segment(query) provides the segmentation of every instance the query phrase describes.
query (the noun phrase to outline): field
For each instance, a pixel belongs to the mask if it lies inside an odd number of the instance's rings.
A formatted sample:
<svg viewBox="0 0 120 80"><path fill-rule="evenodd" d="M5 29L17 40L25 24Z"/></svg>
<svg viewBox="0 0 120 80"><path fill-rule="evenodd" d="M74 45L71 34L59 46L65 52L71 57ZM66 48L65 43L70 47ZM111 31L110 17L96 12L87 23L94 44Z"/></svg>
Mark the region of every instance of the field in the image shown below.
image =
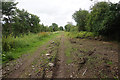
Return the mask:
<svg viewBox="0 0 120 80"><path fill-rule="evenodd" d="M27 41L26 44L24 43L24 46L20 48L13 48L16 49L11 51L11 50L7 53L3 53L6 54L15 55L11 61L7 61L9 60L9 58L4 59L3 66L3 77L6 78L40 78L44 79L45 78L78 78L114 78L114 79L118 78L118 51L117 53L118 47L118 43L112 42L95 40L86 38L80 38L70 37L67 32L55 32L53 33L48 33L49 36L47 36L41 39L35 39L38 37L34 37L37 35L32 35L30 39L26 40L25 38L25 37L18 39L22 42L20 44L23 42ZM23 47L28 43L30 43L30 45L26 47ZM25 39L25 40L22 41L23 38ZM14 40L17 41L17 38Z"/></svg>

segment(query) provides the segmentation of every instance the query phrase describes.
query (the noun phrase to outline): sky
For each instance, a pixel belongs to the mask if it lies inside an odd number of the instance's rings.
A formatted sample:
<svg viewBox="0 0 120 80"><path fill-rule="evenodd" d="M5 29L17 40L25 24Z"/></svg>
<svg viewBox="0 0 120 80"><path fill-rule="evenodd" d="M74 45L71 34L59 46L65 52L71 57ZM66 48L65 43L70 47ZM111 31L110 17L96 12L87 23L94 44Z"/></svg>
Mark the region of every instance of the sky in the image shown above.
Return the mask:
<svg viewBox="0 0 120 80"><path fill-rule="evenodd" d="M83 9L88 10L90 9L90 5L91 6L95 3L93 2L100 1L109 1L107 0L96 0L92 1L88 0L17 0L14 2L19 2L17 6L20 9L24 9L28 11L28 12L36 15L40 18L41 22L39 23L49 26L53 23L57 23L59 26L63 26L67 24L67 22L71 22L75 25L76 24L73 18L72 19L72 15L73 15L76 10L77 12L80 8ZM109 0L112 2L119 2L120 0Z"/></svg>

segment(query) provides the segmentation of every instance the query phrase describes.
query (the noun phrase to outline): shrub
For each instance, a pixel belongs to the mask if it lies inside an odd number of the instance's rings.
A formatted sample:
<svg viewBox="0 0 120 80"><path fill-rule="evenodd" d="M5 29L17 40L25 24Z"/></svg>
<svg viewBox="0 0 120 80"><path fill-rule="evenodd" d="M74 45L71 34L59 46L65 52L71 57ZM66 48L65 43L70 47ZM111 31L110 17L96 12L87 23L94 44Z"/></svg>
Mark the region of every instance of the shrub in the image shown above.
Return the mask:
<svg viewBox="0 0 120 80"><path fill-rule="evenodd" d="M2 61L9 61L14 60L14 58L12 54L8 53L5 54L3 51L2 57Z"/></svg>
<svg viewBox="0 0 120 80"><path fill-rule="evenodd" d="M10 33L10 35L6 37L7 36L3 37L2 38L2 50L4 51L8 51L12 48L14 47L14 38Z"/></svg>
<svg viewBox="0 0 120 80"><path fill-rule="evenodd" d="M91 32L87 32L85 36L86 37L95 37L95 34Z"/></svg>
<svg viewBox="0 0 120 80"><path fill-rule="evenodd" d="M84 38L87 33L88 32L84 32L82 31L78 33L77 38Z"/></svg>
<svg viewBox="0 0 120 80"><path fill-rule="evenodd" d="M91 37L93 38L98 35L92 32L80 31L82 32L69 32L65 33L68 34L66 35L72 38L86 38Z"/></svg>

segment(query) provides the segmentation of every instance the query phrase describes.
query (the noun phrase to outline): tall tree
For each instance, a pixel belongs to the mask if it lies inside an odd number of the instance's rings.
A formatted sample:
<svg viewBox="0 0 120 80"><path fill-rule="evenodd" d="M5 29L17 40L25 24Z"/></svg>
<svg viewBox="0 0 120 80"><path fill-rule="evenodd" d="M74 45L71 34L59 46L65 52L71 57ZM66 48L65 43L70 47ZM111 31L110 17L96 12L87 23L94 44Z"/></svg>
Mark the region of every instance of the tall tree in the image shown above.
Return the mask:
<svg viewBox="0 0 120 80"><path fill-rule="evenodd" d="M119 23L120 19L120 2L118 3L114 3L116 4L110 3L109 7L110 5L109 11L105 14L107 15L103 21L102 26L104 26L103 30L99 32L101 33L99 34L105 35L103 36L108 36L108 37L113 39L116 40L120 41L120 36L119 38L120 34L120 21Z"/></svg>
<svg viewBox="0 0 120 80"><path fill-rule="evenodd" d="M88 11L80 9L80 10L75 12L72 16L76 23L77 23L78 29L80 31L84 31L85 30L86 20L87 15L89 14Z"/></svg>
<svg viewBox="0 0 120 80"><path fill-rule="evenodd" d="M109 4L106 2L99 2L95 4L91 9L92 10L89 16L88 22L87 23L87 27L88 31L99 32L99 31L104 29L106 27L102 26L101 22L102 24L104 20L107 15L108 17L107 12L109 12Z"/></svg>
<svg viewBox="0 0 120 80"><path fill-rule="evenodd" d="M52 26L51 24L53 31L58 31L58 25L56 23L52 23Z"/></svg>
<svg viewBox="0 0 120 80"><path fill-rule="evenodd" d="M3 24L3 34L8 34L12 33L12 27L11 22L12 24L13 19L16 14L15 9L16 11L16 5L19 3L9 2L2 2L2 12L3 16L6 16L4 17L3 18L4 23L5 23L7 24ZM5 33L5 31L6 31L6 32Z"/></svg>
<svg viewBox="0 0 120 80"><path fill-rule="evenodd" d="M60 25L59 30L63 31L64 30L62 26L61 27Z"/></svg>
<svg viewBox="0 0 120 80"><path fill-rule="evenodd" d="M68 22L65 26L65 30L68 32L70 32L71 27L75 26L70 22Z"/></svg>

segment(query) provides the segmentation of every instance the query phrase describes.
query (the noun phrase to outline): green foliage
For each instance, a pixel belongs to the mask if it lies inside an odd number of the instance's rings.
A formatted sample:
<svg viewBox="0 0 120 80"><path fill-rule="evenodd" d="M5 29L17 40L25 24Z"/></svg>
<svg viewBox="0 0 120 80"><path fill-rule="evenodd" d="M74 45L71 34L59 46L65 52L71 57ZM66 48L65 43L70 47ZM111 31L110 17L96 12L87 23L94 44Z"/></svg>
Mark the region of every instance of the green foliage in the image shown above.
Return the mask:
<svg viewBox="0 0 120 80"><path fill-rule="evenodd" d="M62 26L61 27L60 25L59 30L63 31L64 30Z"/></svg>
<svg viewBox="0 0 120 80"><path fill-rule="evenodd" d="M88 31L96 32L100 35L102 35L108 37L109 39L120 40L119 35L120 37L120 31L119 33L120 27L119 28L120 24L119 22L120 20L120 13L119 15L120 8L120 4L118 3L114 4L112 3L102 2L98 2L98 3L94 5L90 14L89 17L86 28L87 28Z"/></svg>
<svg viewBox="0 0 120 80"><path fill-rule="evenodd" d="M16 15L15 9L16 10L16 5L18 4L13 2L2 2L2 15L7 17L3 17L3 21L6 23L6 26L5 27L3 27L3 32L5 32L6 31L7 34L12 33L12 25L11 24L15 15ZM6 26L8 26L6 27ZM4 31L4 30L6 30ZM4 26L4 25L3 25ZM5 28L5 29L4 29Z"/></svg>
<svg viewBox="0 0 120 80"><path fill-rule="evenodd" d="M78 33L76 37L79 38L86 38L91 37L95 37L95 34L91 32L88 32L82 31Z"/></svg>
<svg viewBox="0 0 120 80"><path fill-rule="evenodd" d="M77 26L73 26L70 28L70 32L78 32L78 27Z"/></svg>
<svg viewBox="0 0 120 80"><path fill-rule="evenodd" d="M88 33L86 32L82 32L84 31L80 32L79 32L77 36L77 38L81 38L86 37L84 36Z"/></svg>
<svg viewBox="0 0 120 80"><path fill-rule="evenodd" d="M88 11L80 9L80 10L75 12L72 16L73 16L73 18L77 24L79 32L80 31L84 31L85 29L86 21L88 13L89 15Z"/></svg>
<svg viewBox="0 0 120 80"><path fill-rule="evenodd" d="M111 2L110 7L109 13L108 11L107 14L109 16L105 17L105 19L102 25L106 27L104 28L103 33L101 30L100 34L101 34L108 37L108 38L114 40L112 39L120 41L120 36L119 38L120 34L120 21L119 23L120 19L120 1L119 3L113 4Z"/></svg>
<svg viewBox="0 0 120 80"><path fill-rule="evenodd" d="M6 51L7 51L11 49L12 47L13 49L14 43L14 37L10 34L7 38L6 36L2 38L2 47L3 49L1 50Z"/></svg>
<svg viewBox="0 0 120 80"><path fill-rule="evenodd" d="M110 61L106 63L110 65L114 63Z"/></svg>
<svg viewBox="0 0 120 80"><path fill-rule="evenodd" d="M6 16L8 16L8 18L4 19L8 21L5 21L9 23L10 19L11 16L12 18L15 14L16 5L19 3L9 2L2 2L2 14Z"/></svg>
<svg viewBox="0 0 120 80"><path fill-rule="evenodd" d="M56 23L52 23L52 25L50 27L51 31L58 31L59 29L57 24Z"/></svg>
<svg viewBox="0 0 120 80"><path fill-rule="evenodd" d="M17 9L16 4L17 6L17 3L11 2L3 2L3 6L2 4L3 9L2 12L4 16L3 19L3 23L4 21L3 26L3 32L2 30L3 36L9 36L9 34L12 34L14 36L20 36L22 33L22 35L30 33L28 32L33 33L45 32L52 31L50 32L54 31L58 31L59 29L57 24L55 23L54 22L50 28L48 26L44 26L44 24L40 24L39 25L40 21L39 17L33 14L29 13L23 9L21 10Z"/></svg>
<svg viewBox="0 0 120 80"><path fill-rule="evenodd" d="M91 32L87 32L85 35L85 37L95 37L96 35L95 34Z"/></svg>
<svg viewBox="0 0 120 80"><path fill-rule="evenodd" d="M6 56L3 56L3 62L6 58L7 59L10 61L15 59L14 56L8 53L6 55L4 54Z"/></svg>
<svg viewBox="0 0 120 80"><path fill-rule="evenodd" d="M6 51L12 50L16 48L20 48L21 46L21 48L26 46L26 47L30 45L31 42L35 42L41 40L43 38L48 36L48 33L43 32L41 33L40 33L36 35L37 34L33 34L29 33L28 35L21 35L21 37L15 37L10 34L9 36L5 37L2 38L3 42L2 40L2 47L3 49L1 50L8 52Z"/></svg>
<svg viewBox="0 0 120 80"><path fill-rule="evenodd" d="M17 15L18 16L14 16L14 17L10 23L7 23L7 21L4 25L3 23L3 35L7 35L11 34L11 33L15 36L26 33L33 32L31 33L36 33L40 31L40 23L39 25L40 20L39 17L38 17L35 15L29 13L23 9L23 10L16 9ZM7 27L11 26L10 27L10 28Z"/></svg>
<svg viewBox="0 0 120 80"><path fill-rule="evenodd" d="M115 40L120 41L120 21L119 23L120 19L120 2L118 3L116 3L112 4L114 3L102 2L97 2L91 9L89 14L87 11L83 10L79 9L81 10L75 12L73 15L73 17L76 23L77 23L78 29L79 31L83 31L86 30L86 31L95 33L103 36L110 40ZM80 36L83 36L81 33ZM88 34L85 36L89 36Z"/></svg>
<svg viewBox="0 0 120 80"><path fill-rule="evenodd" d="M91 14L90 12L89 18L87 22L87 27L86 27L88 31L98 32L104 29L104 26L102 24L103 21L107 15L106 16L106 12L110 11L109 10L109 4L106 2L99 2L93 6L92 9Z"/></svg>
<svg viewBox="0 0 120 80"><path fill-rule="evenodd" d="M65 56L67 57L66 62L68 64L72 63L73 61L71 51L72 53L72 48L70 43L67 39L65 42L65 45L67 45L67 49L65 51Z"/></svg>
<svg viewBox="0 0 120 80"><path fill-rule="evenodd" d="M95 38L93 37L98 36L94 34L96 33L84 31L79 31L81 32L72 32L66 33L67 35L68 36L72 38L90 38L88 37Z"/></svg>
<svg viewBox="0 0 120 80"><path fill-rule="evenodd" d="M74 30L73 29L75 26L71 23L69 21L67 25L65 25L65 31L69 32Z"/></svg>
<svg viewBox="0 0 120 80"><path fill-rule="evenodd" d="M8 36L10 37L3 37L2 46L3 44L2 51L2 61L4 62L8 61L13 60L21 56L22 54L30 52L29 53L31 53L31 51L32 51L38 47L36 46L40 47L39 46L45 43L51 39L55 37L57 37L55 36L60 34L58 33L52 33L46 32L42 32L37 34L30 33L27 35L21 35L20 37L16 37L16 38L10 35Z"/></svg>

